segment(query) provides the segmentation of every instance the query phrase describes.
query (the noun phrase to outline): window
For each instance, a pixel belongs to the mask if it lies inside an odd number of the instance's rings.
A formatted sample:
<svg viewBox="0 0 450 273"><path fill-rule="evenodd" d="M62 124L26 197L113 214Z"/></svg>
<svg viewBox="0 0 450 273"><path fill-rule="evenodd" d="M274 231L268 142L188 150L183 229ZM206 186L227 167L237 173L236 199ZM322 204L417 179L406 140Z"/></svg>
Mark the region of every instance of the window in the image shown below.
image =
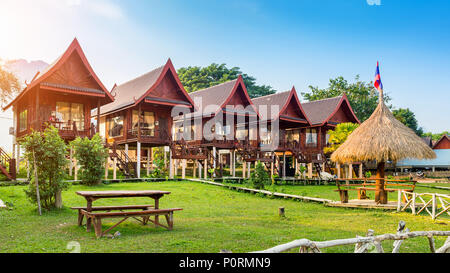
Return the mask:
<svg viewBox="0 0 450 273"><path fill-rule="evenodd" d="M19 117L19 131L21 132L27 129L27 110L23 110L25 111L20 112Z"/></svg>
<svg viewBox="0 0 450 273"><path fill-rule="evenodd" d="M272 139L271 141L272 134L271 133L271 129L270 125L267 125L267 127L260 127L261 141L266 144L271 143Z"/></svg>
<svg viewBox="0 0 450 273"><path fill-rule="evenodd" d="M155 136L155 114L152 112L141 111L141 114L138 118L138 110L133 110L132 119L132 128L133 134L138 134L138 126L139 128L138 120L140 121L141 135L148 136Z"/></svg>
<svg viewBox="0 0 450 273"><path fill-rule="evenodd" d="M287 143L288 142L292 142L296 141L299 142L300 138L299 131L297 130L287 130L285 135Z"/></svg>
<svg viewBox="0 0 450 273"><path fill-rule="evenodd" d="M246 140L244 139L248 138L249 134L248 128L247 130L244 126L240 126L242 127L238 127L236 131L236 136L237 140Z"/></svg>
<svg viewBox="0 0 450 273"><path fill-rule="evenodd" d="M57 102L56 105L56 110L55 117L57 122L67 123L72 122L76 124L77 131L78 130L84 130L85 125L84 118L84 105L82 104L77 103L61 102Z"/></svg>
<svg viewBox="0 0 450 273"><path fill-rule="evenodd" d="M313 146L313 147L317 146L317 134L316 129L306 129L306 145L309 146Z"/></svg>
<svg viewBox="0 0 450 273"><path fill-rule="evenodd" d="M223 126L222 124L218 123L217 122L215 128L217 128L217 135L220 135L225 136L230 134L231 132L231 127L232 126L228 125Z"/></svg>
<svg viewBox="0 0 450 273"><path fill-rule="evenodd" d="M124 119L123 116L114 116L116 117L111 117L107 119L107 124L108 136L111 137L118 137L123 136L123 123Z"/></svg>

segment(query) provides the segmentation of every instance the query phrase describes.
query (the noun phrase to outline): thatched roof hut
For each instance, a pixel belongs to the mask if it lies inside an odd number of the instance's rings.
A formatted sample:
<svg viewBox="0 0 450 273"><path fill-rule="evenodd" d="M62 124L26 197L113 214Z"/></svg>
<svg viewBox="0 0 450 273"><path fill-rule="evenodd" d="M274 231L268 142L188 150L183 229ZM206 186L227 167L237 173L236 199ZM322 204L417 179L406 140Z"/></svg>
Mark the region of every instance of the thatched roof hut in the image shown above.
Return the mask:
<svg viewBox="0 0 450 273"><path fill-rule="evenodd" d="M408 158L427 159L433 159L437 157L432 149L412 130L396 119L384 103L382 89L380 89L379 103L371 117L361 124L331 156L332 161L340 163L350 163L354 162L376 160L377 162L377 172L375 198L376 203L386 204L388 201L387 191L385 190L384 175L385 162L389 160L396 162L402 159Z"/></svg>
<svg viewBox="0 0 450 273"><path fill-rule="evenodd" d="M380 102L370 118L360 125L332 155L330 160L340 163L350 163L354 162L376 160L377 162L396 161L407 158L428 159L434 159L436 156L432 149L419 137L413 131L398 120L394 116L384 103L383 98L383 93L380 91Z"/></svg>

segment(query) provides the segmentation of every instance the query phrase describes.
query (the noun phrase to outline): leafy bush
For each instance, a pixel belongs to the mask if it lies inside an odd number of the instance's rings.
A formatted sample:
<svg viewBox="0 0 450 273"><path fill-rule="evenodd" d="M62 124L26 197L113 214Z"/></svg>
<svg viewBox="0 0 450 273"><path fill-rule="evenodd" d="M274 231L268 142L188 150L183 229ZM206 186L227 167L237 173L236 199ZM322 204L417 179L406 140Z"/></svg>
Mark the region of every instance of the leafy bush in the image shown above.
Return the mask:
<svg viewBox="0 0 450 273"><path fill-rule="evenodd" d="M263 189L265 185L269 185L271 184L271 180L268 173L264 168L264 166L259 160L258 162L255 170L251 175L250 182L255 189Z"/></svg>
<svg viewBox="0 0 450 273"><path fill-rule="evenodd" d="M160 147L156 148L153 148L153 163L156 167L152 172L150 175L151 178L164 178L168 176L168 171L164 163L164 147Z"/></svg>
<svg viewBox="0 0 450 273"><path fill-rule="evenodd" d="M104 174L105 163L108 156L108 149L104 147L101 137L97 133L92 139L86 138L82 138L78 137L70 143L74 148L74 156L77 160L81 167L80 172L80 177L83 183L87 185L93 185L101 183L101 180Z"/></svg>
<svg viewBox="0 0 450 273"><path fill-rule="evenodd" d="M372 175L373 174L369 171L368 170L365 174L366 179L367 178L370 178Z"/></svg>
<svg viewBox="0 0 450 273"><path fill-rule="evenodd" d="M62 182L65 177L65 168L69 161L66 159L67 147L63 139L59 136L58 131L55 127L51 126L46 128L44 132L33 132L29 135L25 137L20 141L25 149L25 157L28 161L31 167L31 182L28 189L25 191L28 198L34 203L38 203L38 198L42 207L48 210L57 206L56 201L60 200L61 191L68 187L67 183ZM34 167L36 167L38 178L36 182ZM37 181L39 192L39 197L38 197L36 183Z"/></svg>

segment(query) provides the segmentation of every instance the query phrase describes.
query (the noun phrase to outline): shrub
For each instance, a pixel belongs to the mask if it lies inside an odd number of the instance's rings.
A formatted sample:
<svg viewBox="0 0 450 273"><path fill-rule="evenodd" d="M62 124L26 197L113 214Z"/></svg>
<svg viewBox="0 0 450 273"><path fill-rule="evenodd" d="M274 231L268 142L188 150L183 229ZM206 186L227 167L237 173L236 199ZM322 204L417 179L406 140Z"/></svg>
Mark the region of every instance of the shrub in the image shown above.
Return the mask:
<svg viewBox="0 0 450 273"><path fill-rule="evenodd" d="M250 181L253 187L257 189L263 189L265 185L269 185L271 184L271 180L268 173L267 172L264 168L264 166L259 160L257 164L255 170L251 175Z"/></svg>
<svg viewBox="0 0 450 273"><path fill-rule="evenodd" d="M39 203L38 207L42 207L48 210L52 208L62 206L61 197L61 191L67 188L68 184L63 182L65 175L65 168L69 161L66 159L67 147L63 139L59 136L58 131L55 127L51 126L45 129L44 132L33 132L29 135L25 137L20 141L25 150L24 156L29 162L31 169L31 182L28 189L25 191L28 198L34 203ZM37 192L37 185L38 183L39 195ZM36 171L38 179L34 176Z"/></svg>
<svg viewBox="0 0 450 273"><path fill-rule="evenodd" d="M151 178L164 178L168 176L168 172L166 167L164 163L164 147L159 147L157 148L152 148L154 149L153 158L153 163L156 167L152 172L150 175Z"/></svg>
<svg viewBox="0 0 450 273"><path fill-rule="evenodd" d="M83 183L87 185L92 185L99 184L104 174L105 163L108 156L108 149L104 147L101 137L97 133L92 139L86 138L82 138L78 137L70 143L74 148L74 156L77 160L81 167L80 172L80 177Z"/></svg>
<svg viewBox="0 0 450 273"><path fill-rule="evenodd" d="M373 174L369 171L368 170L365 174L366 179L367 178L370 178L372 175Z"/></svg>

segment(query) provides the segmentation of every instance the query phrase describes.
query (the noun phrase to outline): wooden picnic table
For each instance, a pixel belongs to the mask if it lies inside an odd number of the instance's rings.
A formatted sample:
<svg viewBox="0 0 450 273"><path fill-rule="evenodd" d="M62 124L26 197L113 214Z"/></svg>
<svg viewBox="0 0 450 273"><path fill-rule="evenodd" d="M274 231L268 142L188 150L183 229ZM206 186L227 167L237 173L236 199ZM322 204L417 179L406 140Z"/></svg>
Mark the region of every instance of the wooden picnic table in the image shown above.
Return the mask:
<svg viewBox="0 0 450 273"><path fill-rule="evenodd" d="M78 207L72 209L79 209L79 220L78 218L79 225L81 225L83 216L86 216L86 229L89 233L91 231L92 219L111 217L126 217L114 226L118 225L129 217L139 216L143 217L144 226L149 219L149 215L155 215L155 225L163 226L159 222L158 215L165 215L168 221L168 228L171 229L173 224L172 219L173 211L182 209L159 209L159 200L162 196L172 193L167 191L145 190L143 191L77 191L76 194L85 198L87 202L86 208ZM154 205L117 206L101 207L92 207L94 200L109 198L131 198L142 197L148 197L154 200ZM104 233L101 232L101 221L99 221L100 228L95 222L96 234L101 237ZM124 210L129 210L132 209L144 209L144 211L138 211L124 212ZM109 211L106 213L94 213L94 211L98 211L100 210ZM112 210L120 210L120 212L109 212ZM170 224L168 217L170 214Z"/></svg>

